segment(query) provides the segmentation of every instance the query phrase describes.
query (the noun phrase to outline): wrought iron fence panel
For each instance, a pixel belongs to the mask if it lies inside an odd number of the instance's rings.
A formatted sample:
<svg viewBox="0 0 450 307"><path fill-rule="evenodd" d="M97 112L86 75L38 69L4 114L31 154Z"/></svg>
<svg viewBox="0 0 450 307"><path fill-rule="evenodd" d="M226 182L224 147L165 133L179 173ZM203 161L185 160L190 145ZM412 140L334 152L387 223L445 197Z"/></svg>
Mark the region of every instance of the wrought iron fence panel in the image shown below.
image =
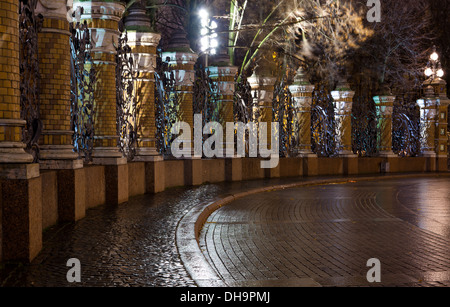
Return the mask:
<svg viewBox="0 0 450 307"><path fill-rule="evenodd" d="M38 162L39 158L39 138L42 132L43 126L40 116L39 101L39 84L40 80L39 65L38 42L38 34L42 28L43 18L42 14L36 15L35 11L38 0L20 0L19 23L19 60L20 82L20 96L21 118L27 122L22 133L23 142L26 144L26 151L34 156L34 162Z"/></svg>
<svg viewBox="0 0 450 307"><path fill-rule="evenodd" d="M92 156L94 137L95 133L94 126L95 113L94 106L94 88L96 81L96 72L91 57L91 42L90 33L86 23L74 22L70 24L71 38L70 36L71 58L71 128L74 132L73 137L74 150L87 162L92 161Z"/></svg>
<svg viewBox="0 0 450 307"><path fill-rule="evenodd" d="M419 95L408 95L406 96L398 96L395 103L392 124L392 145L394 153L395 153L403 157L412 157L420 155L420 110L416 103Z"/></svg>
<svg viewBox="0 0 450 307"><path fill-rule="evenodd" d="M273 113L273 121L279 123L279 149L281 157L287 157L292 156L293 152L292 151L296 146L296 139L294 135L299 133L299 130L294 120L295 114L294 102L290 90L283 80L274 85L274 96L272 105Z"/></svg>
<svg viewBox="0 0 450 307"><path fill-rule="evenodd" d="M156 58L155 79L155 102L156 146L159 153L166 156L171 156L171 144L174 139L171 130L175 123L181 120L183 114L180 102L181 97L177 90L175 77L174 73L169 64L170 58L165 60L164 62L160 55Z"/></svg>
<svg viewBox="0 0 450 307"><path fill-rule="evenodd" d="M119 137L119 147L121 151L128 160L132 160L136 154L137 140L137 129L136 125L137 103L134 87L138 73L135 67L133 56L131 53L131 48L128 44L128 38L127 31L123 29L123 23L119 22L119 29L121 33L118 40L116 59L116 80L117 122L117 129Z"/></svg>
<svg viewBox="0 0 450 307"><path fill-rule="evenodd" d="M337 150L336 146L335 133L334 110L333 99L330 92L325 84L320 83L315 86L313 94L313 99L311 113L311 143L312 151L320 157L332 157L337 155Z"/></svg>

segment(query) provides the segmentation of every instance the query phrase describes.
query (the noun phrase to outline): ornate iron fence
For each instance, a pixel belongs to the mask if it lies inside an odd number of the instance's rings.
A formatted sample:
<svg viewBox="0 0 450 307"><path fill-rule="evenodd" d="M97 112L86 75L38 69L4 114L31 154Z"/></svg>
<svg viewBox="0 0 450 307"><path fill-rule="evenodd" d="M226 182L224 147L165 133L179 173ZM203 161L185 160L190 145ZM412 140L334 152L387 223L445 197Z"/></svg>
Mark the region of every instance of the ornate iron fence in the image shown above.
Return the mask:
<svg viewBox="0 0 450 307"><path fill-rule="evenodd" d="M118 44L116 48L116 80L117 122L117 129L119 137L119 149L128 160L132 160L136 154L137 140L137 129L136 125L137 103L136 96L134 90L135 82L138 75L135 68L134 61L131 51L131 47L127 44L128 40L128 35L121 21L119 24L119 30L121 34L118 39Z"/></svg>
<svg viewBox="0 0 450 307"><path fill-rule="evenodd" d="M39 83L40 79L39 68L38 35L42 27L43 19L42 15L36 15L35 11L37 4L37 0L20 0L19 31L19 43L20 41L19 54L20 89L21 118L26 121L26 125L22 133L23 141L26 145L26 151L33 155L35 163L39 160L39 147L38 143L43 127L42 121L40 120L39 97Z"/></svg>
<svg viewBox="0 0 450 307"><path fill-rule="evenodd" d="M327 85L320 83L315 86L313 94L313 100L311 114L311 139L312 151L320 157L331 157L337 155L335 136L334 112L333 99Z"/></svg>
<svg viewBox="0 0 450 307"><path fill-rule="evenodd" d="M71 38L70 36L71 58L71 127L74 132L73 137L74 150L87 162L92 161L92 156L94 137L95 133L94 128L95 111L94 108L94 88L96 81L96 72L91 57L91 42L90 33L86 23L77 22L70 23Z"/></svg>
<svg viewBox="0 0 450 307"><path fill-rule="evenodd" d="M393 152L403 157L408 156L416 156L420 154L420 110L415 101L419 98L417 94L412 95L398 96L395 103L394 108L393 121L392 142Z"/></svg>
<svg viewBox="0 0 450 307"><path fill-rule="evenodd" d="M163 60L160 55L156 58L155 81L155 102L156 146L159 153L165 156L171 156L171 145L174 137L170 131L176 122L181 120L183 114L180 105L180 101L181 97L178 92L176 86L176 82L174 73L170 67L169 62L170 59Z"/></svg>
<svg viewBox="0 0 450 307"><path fill-rule="evenodd" d="M293 137L295 133L299 134L299 128L294 120L295 114L294 102L290 90L283 80L281 80L274 86L274 96L272 105L273 113L273 121L279 123L279 145L280 157L289 157L293 154L292 150L296 147L297 138Z"/></svg>

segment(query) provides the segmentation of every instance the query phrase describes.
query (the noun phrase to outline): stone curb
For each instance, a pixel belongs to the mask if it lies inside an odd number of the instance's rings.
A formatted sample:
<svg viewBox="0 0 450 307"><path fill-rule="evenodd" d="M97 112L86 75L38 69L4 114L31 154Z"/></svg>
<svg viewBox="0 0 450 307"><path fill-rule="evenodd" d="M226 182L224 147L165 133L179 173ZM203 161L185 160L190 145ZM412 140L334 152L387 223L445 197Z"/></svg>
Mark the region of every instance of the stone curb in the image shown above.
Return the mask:
<svg viewBox="0 0 450 307"><path fill-rule="evenodd" d="M333 184L339 184L386 179L395 179L421 177L450 177L450 172L446 173L423 173L357 177L348 177L320 179L289 184L279 185L253 189L227 196L217 201L193 208L180 220L177 226L175 241L182 262L190 276L199 287L228 287L203 254L199 246L199 236L204 225L209 216L215 211L237 199L256 194L272 191L276 191L300 187Z"/></svg>

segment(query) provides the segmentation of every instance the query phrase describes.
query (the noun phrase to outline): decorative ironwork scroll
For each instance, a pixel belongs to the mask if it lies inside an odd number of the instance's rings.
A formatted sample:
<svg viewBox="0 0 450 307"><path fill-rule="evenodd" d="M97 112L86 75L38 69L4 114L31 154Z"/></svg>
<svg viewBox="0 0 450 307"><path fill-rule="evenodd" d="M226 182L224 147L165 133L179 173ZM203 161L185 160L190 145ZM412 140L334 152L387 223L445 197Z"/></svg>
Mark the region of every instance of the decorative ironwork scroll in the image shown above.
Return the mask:
<svg viewBox="0 0 450 307"><path fill-rule="evenodd" d="M94 108L94 86L96 82L96 72L91 57L91 42L90 33L86 23L74 22L70 24L71 38L70 36L71 56L71 128L74 132L73 137L74 150L87 162L92 161L92 156L94 137L95 133L94 128L95 111Z"/></svg>
<svg viewBox="0 0 450 307"><path fill-rule="evenodd" d="M235 78L234 104L234 111L235 122L241 122L246 124L251 121L254 117L253 118L254 100L252 94L251 86L247 80L247 78L243 77L238 81L238 75Z"/></svg>
<svg viewBox="0 0 450 307"><path fill-rule="evenodd" d="M43 129L43 125L40 119L39 100L39 82L40 78L39 69L38 38L38 34L42 27L43 21L43 16L34 14L37 4L37 0L20 0L19 31L19 37L20 45L19 49L20 89L21 118L26 121L26 125L23 131L23 141L26 145L26 151L34 156L34 162L39 161L39 148L38 141Z"/></svg>
<svg viewBox="0 0 450 307"><path fill-rule="evenodd" d="M333 99L325 84L318 84L313 93L313 100L311 112L311 146L314 153L321 157L331 157L336 155L338 151L336 147L334 115Z"/></svg>
<svg viewBox="0 0 450 307"><path fill-rule="evenodd" d="M174 137L170 131L176 122L181 120L182 116L182 111L180 105L180 101L181 97L177 91L175 77L174 73L170 67L169 63L170 57L164 62L159 55L156 60L155 79L155 104L156 142L156 147L159 153L166 156L171 156L171 145Z"/></svg>
<svg viewBox="0 0 450 307"><path fill-rule="evenodd" d="M394 153L404 157L407 156L416 156L420 154L420 111L415 101L419 98L419 95L409 96L402 97L397 97L396 102L394 106L393 123L392 122L393 130L392 134L393 140L392 144Z"/></svg>
<svg viewBox="0 0 450 307"><path fill-rule="evenodd" d="M368 157L376 155L378 153L377 142L377 135L378 131L377 126L377 116L375 106L375 104L371 95L365 94L360 94L354 98L354 102L352 112L352 140L353 152L357 153L361 157Z"/></svg>
<svg viewBox="0 0 450 307"><path fill-rule="evenodd" d="M221 115L223 110L223 104L219 98L218 89L218 83L211 79L209 71L204 68L201 64L197 63L195 66L194 97L193 98L193 108L194 114L202 114L203 126L207 123L213 122L217 122L223 125L223 119Z"/></svg>
<svg viewBox="0 0 450 307"><path fill-rule="evenodd" d="M116 80L117 122L117 129L119 137L119 147L121 151L128 160L132 160L136 154L137 140L137 129L136 125L137 103L136 96L134 92L134 87L136 79L138 75L135 68L133 57L131 53L131 47L127 44L128 40L128 36L125 30L122 22L119 22L119 29L121 33L118 39L118 45L116 48Z"/></svg>
<svg viewBox="0 0 450 307"><path fill-rule="evenodd" d="M281 157L288 157L292 155L291 150L296 147L294 134L299 133L299 128L294 122L295 110L292 95L288 87L282 79L281 81L276 84L274 88L274 96L272 105L273 113L273 121L279 123L279 148Z"/></svg>

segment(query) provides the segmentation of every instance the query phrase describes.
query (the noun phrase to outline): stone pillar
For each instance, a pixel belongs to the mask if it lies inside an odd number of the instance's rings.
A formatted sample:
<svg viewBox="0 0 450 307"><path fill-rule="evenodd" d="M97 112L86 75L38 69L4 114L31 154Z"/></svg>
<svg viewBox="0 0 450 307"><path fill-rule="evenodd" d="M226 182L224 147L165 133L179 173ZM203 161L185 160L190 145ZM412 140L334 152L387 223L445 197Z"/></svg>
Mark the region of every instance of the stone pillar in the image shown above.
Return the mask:
<svg viewBox="0 0 450 307"><path fill-rule="evenodd" d="M276 77L266 76L259 76L254 72L253 75L247 79L255 96L255 98L259 107L258 111L260 113L258 118L255 118L255 121L267 123L267 140L259 140L260 144L265 145L271 144L271 125L273 118L273 108L274 86L276 81Z"/></svg>
<svg viewBox="0 0 450 307"><path fill-rule="evenodd" d="M179 96L180 94L181 114L181 121L188 123L191 128L191 140L185 140L184 145L190 146L192 152L194 148L193 144L194 132L193 134L194 121L193 107L194 91L195 71L194 67L199 56L190 48L190 43L186 37L187 35L184 29L179 29L174 32L166 50L162 54L162 58L164 61L168 60L175 77L176 86Z"/></svg>
<svg viewBox="0 0 450 307"><path fill-rule="evenodd" d="M437 103L437 112L436 135L436 145L437 163L436 161L437 170L442 171L448 171L448 146L449 145L447 133L448 129L448 110L450 103L450 101L447 96L446 85L446 81L440 78L436 78L432 84L435 90L435 94L438 98Z"/></svg>
<svg viewBox="0 0 450 307"><path fill-rule="evenodd" d="M138 77L134 85L137 104L136 124L137 128L137 144L136 155L133 161L154 161L163 159L157 151L155 143L156 126L155 119L155 81L154 74L156 66L156 49L162 36L152 31L150 20L145 12L145 7L139 1L129 8L129 14L125 21L125 27L128 33L128 44L131 48L135 63L138 73Z"/></svg>
<svg viewBox="0 0 450 307"><path fill-rule="evenodd" d="M81 14L81 22L86 21L91 33L92 49L92 58L97 74L97 80L94 92L94 100L95 120L94 124L95 134L94 146L92 155L94 164L109 165L123 165L127 162L118 148L118 136L116 123L116 110L117 106L116 97L116 76L115 72L116 66L116 52L115 48L118 44L118 37L120 33L118 29L118 24L125 10L125 6L122 2L116 1L86 1L74 0L74 11L79 7L83 7L83 14Z"/></svg>
<svg viewBox="0 0 450 307"><path fill-rule="evenodd" d="M378 130L377 135L377 144L378 148L379 156L389 158L393 157L397 157L392 150L392 118L394 107L395 96L387 95L377 96L373 98L375 102L376 109L377 115L377 126Z"/></svg>
<svg viewBox="0 0 450 307"><path fill-rule="evenodd" d="M39 0L36 10L36 14L40 14L44 17L42 29L38 36L39 53L40 87L40 117L43 123L43 131L39 142L40 150L40 168L45 169L77 169L83 167L83 162L78 158L78 154L73 151L73 144L72 137L74 133L71 129L70 98L71 93L70 80L70 61L69 22L67 18L67 0Z"/></svg>
<svg viewBox="0 0 450 307"><path fill-rule="evenodd" d="M437 106L437 100L434 94L434 90L432 86L428 86L425 90L425 97L416 101L420 108L420 122L421 150L421 154L425 157L436 158L435 143L436 124Z"/></svg>
<svg viewBox="0 0 450 307"><path fill-rule="evenodd" d="M337 87L336 90L331 92L333 98L335 102L336 145L339 151L339 156L344 157L356 157L352 150L352 138L351 140L352 132L351 119L352 111L353 99L355 92L351 90L349 85L345 82L340 82Z"/></svg>
<svg viewBox="0 0 450 307"><path fill-rule="evenodd" d="M230 152L235 152L234 147L234 131L233 134L233 142L231 143L227 142L226 123L234 123L234 101L235 79L238 69L237 67L230 64L229 56L226 52L226 48L223 46L217 57L213 58L211 65L207 68L210 74L210 78L216 82L218 87L217 91L219 98L219 102L221 105L221 118L224 130L224 141L225 143L224 149L225 151L228 147Z"/></svg>
<svg viewBox="0 0 450 307"><path fill-rule="evenodd" d="M41 179L39 175L39 164L31 164L34 158L24 150L25 146L22 141L22 130L26 122L21 119L20 104L19 38L19 1L13 0L0 0L0 10L1 14L0 23L0 207L0 237L0 261L13 261L17 260L30 261L38 254L42 246L42 216Z"/></svg>
<svg viewBox="0 0 450 307"><path fill-rule="evenodd" d="M302 67L300 67L294 79L294 83L289 87L294 101L294 107L296 111L296 116L294 119L296 128L298 126L298 135L295 135L297 145L296 152L299 157L312 157L316 156L311 149L311 115L312 95L315 87L307 79L303 71Z"/></svg>

